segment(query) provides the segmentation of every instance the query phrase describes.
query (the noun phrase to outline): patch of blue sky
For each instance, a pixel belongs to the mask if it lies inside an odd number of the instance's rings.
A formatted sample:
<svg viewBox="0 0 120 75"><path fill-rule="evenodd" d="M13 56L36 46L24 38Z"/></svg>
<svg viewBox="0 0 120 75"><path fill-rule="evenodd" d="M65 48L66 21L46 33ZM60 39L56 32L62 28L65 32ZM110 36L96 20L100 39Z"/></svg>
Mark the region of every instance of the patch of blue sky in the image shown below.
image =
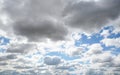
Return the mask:
<svg viewBox="0 0 120 75"><path fill-rule="evenodd" d="M104 28L99 31L102 32L104 30L109 30L109 31L111 34L114 29L115 29L114 26L110 25L112 26L108 26L102 27Z"/></svg>
<svg viewBox="0 0 120 75"><path fill-rule="evenodd" d="M120 53L120 48L115 48L110 52L115 55L119 55Z"/></svg>
<svg viewBox="0 0 120 75"><path fill-rule="evenodd" d="M111 34L106 38L119 38L120 37L120 33L114 34L116 33L112 33L112 32L114 29L114 27L112 26L107 26L102 29L97 33L95 33L90 36L84 35L86 34L81 34L81 38L79 40L75 40L75 46L79 47L80 46L84 44L88 44L89 45L97 43L100 43L101 40L105 38L100 34L104 31L102 30L109 30L109 34ZM114 46L111 46L107 47L104 45L101 46L105 49L103 50L111 50L109 49L114 48Z"/></svg>
<svg viewBox="0 0 120 75"><path fill-rule="evenodd" d="M102 46L104 51L108 51L113 49L114 48L116 47L114 46L106 46L103 44L100 45Z"/></svg>
<svg viewBox="0 0 120 75"><path fill-rule="evenodd" d="M90 45L96 43L100 43L100 42L103 38L99 33L95 33L90 36L84 35L86 34L81 34L81 38L79 40L75 40L75 46L79 46L83 44L89 44Z"/></svg>
<svg viewBox="0 0 120 75"><path fill-rule="evenodd" d="M111 33L108 37L109 38L120 38L120 32L116 34L115 33Z"/></svg>
<svg viewBox="0 0 120 75"><path fill-rule="evenodd" d="M120 36L120 32L117 33L113 33L114 28L115 30L114 26L107 26L103 28L100 32L100 33L104 30L108 30L110 35L109 34L108 38L119 38Z"/></svg>
<svg viewBox="0 0 120 75"><path fill-rule="evenodd" d="M102 44L100 45L103 47L103 51L111 51L112 53L112 54L116 55L120 54L120 48L118 48L114 46L106 46Z"/></svg>
<svg viewBox="0 0 120 75"><path fill-rule="evenodd" d="M0 44L1 45L7 45L10 41L10 39L2 36L0 36L0 41L2 41Z"/></svg>
<svg viewBox="0 0 120 75"><path fill-rule="evenodd" d="M64 59L65 60L72 60L80 58L79 56L70 56L64 53L58 52L50 52L45 55L54 56L58 56Z"/></svg>

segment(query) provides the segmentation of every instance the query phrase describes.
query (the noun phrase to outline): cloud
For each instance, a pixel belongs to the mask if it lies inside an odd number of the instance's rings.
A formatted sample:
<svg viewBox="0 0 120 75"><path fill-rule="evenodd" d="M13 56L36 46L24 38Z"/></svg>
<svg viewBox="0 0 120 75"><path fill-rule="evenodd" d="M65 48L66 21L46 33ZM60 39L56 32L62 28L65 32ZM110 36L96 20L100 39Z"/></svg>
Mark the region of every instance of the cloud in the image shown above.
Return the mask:
<svg viewBox="0 0 120 75"><path fill-rule="evenodd" d="M10 53L24 53L22 54L27 53L29 53L31 49L32 50L35 50L35 45L33 44L25 43L27 44L23 43L19 44L15 43L17 44L9 44L8 49L7 47L7 52Z"/></svg>
<svg viewBox="0 0 120 75"><path fill-rule="evenodd" d="M103 46L102 48L101 44L97 43L95 43L87 47L90 49L86 52L89 54L101 54L103 50Z"/></svg>
<svg viewBox="0 0 120 75"><path fill-rule="evenodd" d="M4 75L5 73L10 75L15 74L19 74L24 75L22 74L41 75L74 75L78 74L78 75L82 74L87 75L108 75L107 71L117 75L119 73L120 61L120 55L118 51L119 50L112 50L113 47L108 47L111 46L115 46L114 49L118 49L120 44L119 40L119 29L120 1L118 0L100 0L96 1L92 0L87 1L85 0L49 0L13 0L15 1L9 0L1 0L0 3L0 35L5 38L9 39L10 43L5 40L0 40L0 44L5 43L6 43L4 46L0 45L0 75ZM107 27L102 27L109 24L111 25L117 24L115 28L109 30L109 26ZM99 30L97 29L102 29L96 33L90 31ZM84 32L92 33L88 35ZM115 37L113 38L108 38L110 37ZM79 31L84 30L81 32ZM4 50L4 52L1 51ZM113 53L116 52L116 54Z"/></svg>
<svg viewBox="0 0 120 75"><path fill-rule="evenodd" d="M81 55L82 57L82 52L83 54L85 50L83 49L85 48L80 47L78 48L70 48L68 52L69 53L70 51L70 55L73 56L77 56Z"/></svg>
<svg viewBox="0 0 120 75"><path fill-rule="evenodd" d="M20 1L18 0L14 1L6 0L5 2L4 0L3 6L4 4L3 11L5 11L7 15L8 13L8 17L12 20L12 23L10 23L11 26L15 35L17 35L25 37L30 41L37 41L35 42L42 41L46 41L44 40L49 39L53 41L65 40L66 38L66 34L67 36L68 31L63 22L62 21L60 14L61 14L62 9L64 5L64 3L62 1L58 0L49 0L51 1L43 0L39 0L33 1L35 0L31 0L27 1L29 0Z"/></svg>
<svg viewBox="0 0 120 75"><path fill-rule="evenodd" d="M65 70L71 69L70 68L70 66L58 66L60 67L56 67L56 69Z"/></svg>
<svg viewBox="0 0 120 75"><path fill-rule="evenodd" d="M101 34L101 36L105 37L105 38L109 36L110 35L109 30L103 30Z"/></svg>
<svg viewBox="0 0 120 75"><path fill-rule="evenodd" d="M19 65L21 66L16 66L13 68L18 69L31 69L33 67L27 66L23 66Z"/></svg>
<svg viewBox="0 0 120 75"><path fill-rule="evenodd" d="M100 41L104 44L106 44L104 45L108 47L109 46L114 46L118 48L120 47L120 38L111 38L113 39L109 38L106 38Z"/></svg>
<svg viewBox="0 0 120 75"><path fill-rule="evenodd" d="M67 6L66 6L64 10L63 15L65 19L65 23L69 26L76 28L78 28L86 32L97 30L108 23L109 23L110 20L115 20L119 17L120 13L119 14L120 10L120 2L119 0L113 1L115 0L107 0L91 1L82 1L84 0L77 2L73 1L69 2Z"/></svg>
<svg viewBox="0 0 120 75"><path fill-rule="evenodd" d="M94 55L96 54L94 54L90 56L87 57L89 58L85 57L84 59L88 59L90 61L89 65L90 66L86 68L84 72L82 70L81 72L86 74L84 75L90 75L90 74L94 75L98 74L97 75L101 74L99 75L108 75L109 73L114 74L118 74L119 75L120 72L118 71L119 69L120 64L118 63L120 60L118 59L119 57L119 55L115 55L117 56L113 55L110 51L104 51L100 54Z"/></svg>
<svg viewBox="0 0 120 75"><path fill-rule="evenodd" d="M44 59L44 63L48 65L57 65L61 63L61 59L59 57L55 56L56 57L45 57Z"/></svg>
<svg viewBox="0 0 120 75"><path fill-rule="evenodd" d="M65 38L66 40L65 35L67 35L67 29L58 22L56 22L53 20L50 19L52 18L46 17L48 19L43 19L36 22L37 21L30 22L32 21L24 20L20 22L15 23L14 28L14 30L15 34L20 35L27 37L29 41L42 41L47 39L51 39L52 41L65 40Z"/></svg>
<svg viewBox="0 0 120 75"><path fill-rule="evenodd" d="M3 66L8 65L6 62L1 62L0 65Z"/></svg>
<svg viewBox="0 0 120 75"><path fill-rule="evenodd" d="M97 55L97 57L93 55L92 59L93 63L99 63L106 64L106 62L111 63L113 59L114 55L113 57L112 54L109 52L104 52L101 54ZM105 66L106 65L102 66L105 67ZM110 66L110 65L109 64L109 66Z"/></svg>
<svg viewBox="0 0 120 75"><path fill-rule="evenodd" d="M18 57L14 54L9 54L7 55L0 56L0 61L5 61L15 59Z"/></svg>
<svg viewBox="0 0 120 75"><path fill-rule="evenodd" d="M102 71L97 71L94 69L90 69L84 74L87 75L104 75L104 72Z"/></svg>

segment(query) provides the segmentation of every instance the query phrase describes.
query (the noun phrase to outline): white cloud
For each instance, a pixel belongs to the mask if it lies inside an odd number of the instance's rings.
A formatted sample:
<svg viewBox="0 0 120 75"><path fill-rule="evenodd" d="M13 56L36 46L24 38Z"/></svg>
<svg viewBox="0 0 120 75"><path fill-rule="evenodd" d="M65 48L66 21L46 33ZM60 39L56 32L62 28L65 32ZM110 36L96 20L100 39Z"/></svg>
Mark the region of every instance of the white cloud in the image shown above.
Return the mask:
<svg viewBox="0 0 120 75"><path fill-rule="evenodd" d="M120 47L120 38L106 38L100 41L108 47L109 46L114 46L118 48Z"/></svg>
<svg viewBox="0 0 120 75"><path fill-rule="evenodd" d="M88 50L87 54L92 54L90 55L95 54L101 54L103 50L102 46L100 45L102 44L96 43L94 44L93 44L89 46L88 47L89 50Z"/></svg>
<svg viewBox="0 0 120 75"><path fill-rule="evenodd" d="M103 30L101 34L102 36L106 38L110 35L109 30Z"/></svg>

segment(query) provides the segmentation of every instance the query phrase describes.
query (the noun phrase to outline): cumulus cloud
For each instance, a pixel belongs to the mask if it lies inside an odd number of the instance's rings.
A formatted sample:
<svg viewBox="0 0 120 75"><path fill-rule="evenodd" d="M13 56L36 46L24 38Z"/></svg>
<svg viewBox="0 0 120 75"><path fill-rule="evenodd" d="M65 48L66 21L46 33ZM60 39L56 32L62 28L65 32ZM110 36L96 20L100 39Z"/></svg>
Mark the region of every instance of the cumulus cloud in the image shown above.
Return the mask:
<svg viewBox="0 0 120 75"><path fill-rule="evenodd" d="M65 38L68 32L67 28L65 27L60 16L62 9L64 5L65 4L61 1L63 0L52 0L48 1L44 0L39 0L33 1L35 0L28 0L30 1L26 0L22 1L18 0L14 1L6 0L3 2L4 8L3 6L3 11L5 11L9 18L12 19L12 24L9 25L11 25L13 30L12 31L17 35L18 35L28 38L29 41L42 41L47 39L51 39L52 41L65 40Z"/></svg>
<svg viewBox="0 0 120 75"><path fill-rule="evenodd" d="M0 36L6 37L11 41L4 46L0 46L0 75L8 74L10 75L15 74L48 75L74 75L78 74L78 75L82 74L87 75L107 75L109 74L104 72L107 71L111 71L115 74L119 72L120 62L120 56L118 52L115 56L115 54L112 54L111 49L108 51L106 51L106 47L114 46L114 48L119 48L120 46L120 39L115 37L116 38L108 38L108 36L112 33L116 36L119 32L119 30L120 0L73 0L18 0L0 0ZM104 30L89 36L83 36L80 34L84 34L84 32L78 32L82 30L91 33L91 31L97 30L106 25L108 24L112 25L117 24L119 25L115 27L117 29L109 30ZM8 41L4 40L0 40L0 45L1 43L5 43ZM6 51L2 54L2 49ZM100 68L105 68L104 71ZM71 34L70 38L68 35ZM70 39L71 40L67 40L65 39ZM113 71L118 72L114 73ZM94 39L98 39L97 41ZM103 44L106 46L105 48ZM117 23L113 22L116 21ZM57 53L60 52L59 54ZM99 69L94 69L97 68Z"/></svg>
<svg viewBox="0 0 120 75"><path fill-rule="evenodd" d="M8 65L6 62L1 62L0 65L3 66Z"/></svg>
<svg viewBox="0 0 120 75"><path fill-rule="evenodd" d="M24 53L22 54L27 53L29 53L31 49L32 50L35 50L36 46L33 44L25 43L27 44L23 43L19 44L15 43L17 44L10 44L7 49L7 52L10 53Z"/></svg>
<svg viewBox="0 0 120 75"><path fill-rule="evenodd" d="M77 56L81 55L81 57L83 52L84 54L84 48L80 47L78 48L70 48L69 52L68 53L70 52L70 55L73 56Z"/></svg>
<svg viewBox="0 0 120 75"><path fill-rule="evenodd" d="M101 70L97 71L96 70L98 69L90 69L84 74L87 75L104 75L104 71L99 71Z"/></svg>
<svg viewBox="0 0 120 75"><path fill-rule="evenodd" d="M89 54L101 54L103 49L104 48L100 45L102 44L96 43L97 44L93 44L89 46L88 45L89 51L86 52Z"/></svg>
<svg viewBox="0 0 120 75"><path fill-rule="evenodd" d="M4 55L0 56L0 61L5 61L14 59L18 58L16 56L16 54L6 54L8 55Z"/></svg>
<svg viewBox="0 0 120 75"><path fill-rule="evenodd" d="M113 1L115 0L107 0L91 1L83 1L83 0L78 2L72 1L69 3L68 4L65 8L63 14L65 19L65 23L69 26L82 29L82 30L87 31L93 31L97 29L98 29L106 24L111 20L116 20L118 17L120 13L119 14L120 10L120 2L119 0Z"/></svg>
<svg viewBox="0 0 120 75"><path fill-rule="evenodd" d="M61 59L59 57L55 56L56 57L45 57L44 59L44 63L48 65L57 65L61 63Z"/></svg>
<svg viewBox="0 0 120 75"><path fill-rule="evenodd" d="M13 68L18 69L31 69L33 67L27 66L23 66L19 65L21 66L16 66Z"/></svg>
<svg viewBox="0 0 120 75"><path fill-rule="evenodd" d="M101 63L105 64L107 62L111 63L111 61L112 61L114 56L112 56L110 52L104 52L104 53L97 55L97 57L93 55L92 60L93 62L97 63ZM106 65L102 66L105 67L105 66Z"/></svg>
<svg viewBox="0 0 120 75"><path fill-rule="evenodd" d="M103 26L111 20L115 20L118 18L119 14L119 10L120 10L119 6L120 4L119 0L113 1L115 0L109 0L91 1L81 1L77 2L77 0L68 2L70 1L56 0L52 0L48 1L44 0L35 0L37 1L31 0L22 0L24 1L16 0L14 1L10 0L6 0L2 2L2 6L1 10L4 12L5 12L6 17L10 19L11 21L12 22L6 21L9 22L9 25L7 25L12 32L13 34L13 31L15 35L19 35L25 37L30 41L42 41L47 39L51 39L53 41L64 40L66 39L66 35L70 32L67 31L71 28L70 27L74 28L78 28L82 30L85 30L86 32L91 31L97 30L99 28ZM4 29L6 28L5 26ZM11 29L12 27L12 31ZM12 26L9 26L10 25Z"/></svg>
<svg viewBox="0 0 120 75"><path fill-rule="evenodd" d="M59 23L54 21L55 20L50 20L52 19L48 17L47 19L40 20L36 22L37 21L33 22L35 21L32 22L27 20L20 21L22 22L17 22L14 26L14 30L15 34L20 35L27 37L29 41L41 41L47 39L51 39L52 41L65 40L65 35L67 35L67 29L66 28L62 26L63 25Z"/></svg>
<svg viewBox="0 0 120 75"><path fill-rule="evenodd" d="M114 46L118 48L120 47L120 38L111 38L113 39L109 38L106 38L100 41L104 44L106 44L104 45L108 47L109 46Z"/></svg>
<svg viewBox="0 0 120 75"><path fill-rule="evenodd" d="M55 69L67 70L71 67L68 66L60 66Z"/></svg>
<svg viewBox="0 0 120 75"><path fill-rule="evenodd" d="M85 59L89 60L90 61L89 65L90 63L89 67L86 68L84 72L82 70L81 72L86 74L87 75L91 75L89 74L96 75L96 74L99 75L100 74L101 75L102 72L102 75L114 74L118 74L119 75L120 72L118 71L119 69L120 64L118 63L120 60L118 59L119 57L119 55L116 55L116 56L112 54L112 53L108 51L105 51L100 54L95 55L95 54L89 56L88 55L88 59L87 58L87 57L83 58Z"/></svg>

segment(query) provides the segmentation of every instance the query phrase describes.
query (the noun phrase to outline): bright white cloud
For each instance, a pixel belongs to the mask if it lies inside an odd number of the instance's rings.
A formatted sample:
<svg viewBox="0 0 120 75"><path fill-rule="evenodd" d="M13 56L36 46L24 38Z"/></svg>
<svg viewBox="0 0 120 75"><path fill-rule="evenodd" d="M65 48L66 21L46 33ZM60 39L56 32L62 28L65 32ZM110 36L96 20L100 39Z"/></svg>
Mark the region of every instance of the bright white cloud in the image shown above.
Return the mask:
<svg viewBox="0 0 120 75"><path fill-rule="evenodd" d="M100 41L107 46L114 46L118 48L120 47L120 38L115 38L109 39L111 38L106 38Z"/></svg>

